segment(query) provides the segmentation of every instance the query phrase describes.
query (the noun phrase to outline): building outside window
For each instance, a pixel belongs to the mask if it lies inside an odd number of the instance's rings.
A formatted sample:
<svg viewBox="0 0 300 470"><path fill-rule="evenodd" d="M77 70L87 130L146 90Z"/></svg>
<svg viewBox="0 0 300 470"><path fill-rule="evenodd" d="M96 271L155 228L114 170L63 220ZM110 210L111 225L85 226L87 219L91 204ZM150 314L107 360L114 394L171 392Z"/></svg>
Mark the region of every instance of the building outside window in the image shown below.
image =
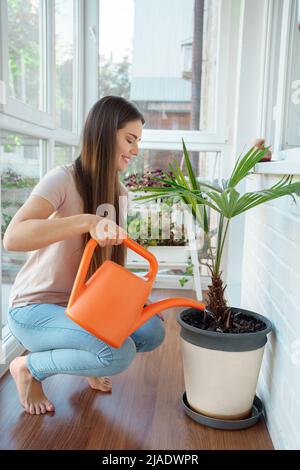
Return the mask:
<svg viewBox="0 0 300 470"><path fill-rule="evenodd" d="M126 27L118 44L116 39L119 27L118 23L110 21L117 1L100 0L100 95L117 92L135 102L146 118L145 129L202 130L213 130L215 126L216 75L220 1L216 0L206 0L202 2L202 9L195 18L194 12L194 0L163 0L154 0L150 2L146 0L124 0L123 5L126 21ZM200 84L201 92L200 97L192 95L193 80ZM196 68L196 73L192 74L192 60L201 62ZM192 54L195 47L200 54ZM197 124L193 124L195 120L192 115L196 116Z"/></svg>

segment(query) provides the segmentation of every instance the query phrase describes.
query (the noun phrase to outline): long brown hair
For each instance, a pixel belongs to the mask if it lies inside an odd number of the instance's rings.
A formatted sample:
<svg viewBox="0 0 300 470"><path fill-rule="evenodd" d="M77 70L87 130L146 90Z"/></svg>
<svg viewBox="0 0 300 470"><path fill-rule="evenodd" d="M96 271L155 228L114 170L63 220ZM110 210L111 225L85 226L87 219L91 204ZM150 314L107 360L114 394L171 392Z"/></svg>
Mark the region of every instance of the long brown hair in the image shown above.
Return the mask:
<svg viewBox="0 0 300 470"><path fill-rule="evenodd" d="M122 129L129 121L140 120L144 124L144 117L134 105L121 97L115 96L105 96L94 104L87 116L83 130L81 142L81 153L73 163L75 180L77 189L82 198L84 206L84 213L95 214L99 205L104 204L111 204L115 207L116 215L116 223L120 225L119 203L120 189L120 182L117 169L116 148L116 138L117 130ZM124 244L105 247L96 246L88 274L89 278L105 259L110 259L121 265L125 264L125 251ZM84 235L84 246L91 237L89 232Z"/></svg>

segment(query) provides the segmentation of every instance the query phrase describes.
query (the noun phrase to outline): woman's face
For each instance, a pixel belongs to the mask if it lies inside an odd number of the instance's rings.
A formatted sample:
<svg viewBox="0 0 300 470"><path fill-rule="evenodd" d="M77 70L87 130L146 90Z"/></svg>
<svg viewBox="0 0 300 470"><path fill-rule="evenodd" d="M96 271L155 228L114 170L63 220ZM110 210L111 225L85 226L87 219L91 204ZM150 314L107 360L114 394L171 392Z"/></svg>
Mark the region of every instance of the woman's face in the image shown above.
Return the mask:
<svg viewBox="0 0 300 470"><path fill-rule="evenodd" d="M116 143L117 171L124 171L127 167L128 164L131 159L138 154L138 145L141 140L142 130L142 121L138 120L128 122L122 129L117 130Z"/></svg>

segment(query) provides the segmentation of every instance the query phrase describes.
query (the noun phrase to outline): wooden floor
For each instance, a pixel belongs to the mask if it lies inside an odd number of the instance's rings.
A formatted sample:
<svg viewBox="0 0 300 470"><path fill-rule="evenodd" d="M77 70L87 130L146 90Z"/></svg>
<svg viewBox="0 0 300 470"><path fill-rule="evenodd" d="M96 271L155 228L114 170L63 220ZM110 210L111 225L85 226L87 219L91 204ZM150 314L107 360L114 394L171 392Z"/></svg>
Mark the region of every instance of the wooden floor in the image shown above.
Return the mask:
<svg viewBox="0 0 300 470"><path fill-rule="evenodd" d="M141 449L152 450L227 449L268 450L273 448L266 426L262 420L253 427L242 431L228 431L214 430L196 423L186 415L181 405L181 398L184 391L183 373L180 352L179 326L176 320L176 315L181 309L170 309L165 313L166 340L157 350L147 353L140 353L126 371L112 378L113 386L113 394L103 394L90 389L84 378L59 374L44 381L44 388L48 396L55 404L56 412L52 415L31 416L23 412L17 398L15 386L9 374L4 375L0 383L0 401L1 405L0 424L0 449L58 449L73 450L78 449L126 450ZM154 299L177 295L176 291L157 290L152 292ZM187 296L193 294L186 291Z"/></svg>

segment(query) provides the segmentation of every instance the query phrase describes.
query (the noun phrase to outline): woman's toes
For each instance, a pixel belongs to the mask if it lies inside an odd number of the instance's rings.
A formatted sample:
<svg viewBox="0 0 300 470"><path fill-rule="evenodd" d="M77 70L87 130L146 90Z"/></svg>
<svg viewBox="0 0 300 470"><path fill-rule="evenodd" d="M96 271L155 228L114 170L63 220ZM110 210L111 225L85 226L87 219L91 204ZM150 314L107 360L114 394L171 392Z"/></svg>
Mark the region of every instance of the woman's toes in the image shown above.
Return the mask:
<svg viewBox="0 0 300 470"><path fill-rule="evenodd" d="M38 414L42 414L41 413L40 409L39 404L35 404L35 414L40 415Z"/></svg>
<svg viewBox="0 0 300 470"><path fill-rule="evenodd" d="M55 411L55 408L53 404L49 401L48 400L45 404L47 412L48 411L53 411L51 412Z"/></svg>
<svg viewBox="0 0 300 470"><path fill-rule="evenodd" d="M41 413L44 414L46 413L46 407L44 403L41 403L40 406Z"/></svg>
<svg viewBox="0 0 300 470"><path fill-rule="evenodd" d="M28 413L30 413L30 406L29 405L24 403L22 406L23 406L24 410Z"/></svg>
<svg viewBox="0 0 300 470"><path fill-rule="evenodd" d="M30 405L29 406L29 413L33 415L35 414L35 408L33 404L32 404Z"/></svg>

